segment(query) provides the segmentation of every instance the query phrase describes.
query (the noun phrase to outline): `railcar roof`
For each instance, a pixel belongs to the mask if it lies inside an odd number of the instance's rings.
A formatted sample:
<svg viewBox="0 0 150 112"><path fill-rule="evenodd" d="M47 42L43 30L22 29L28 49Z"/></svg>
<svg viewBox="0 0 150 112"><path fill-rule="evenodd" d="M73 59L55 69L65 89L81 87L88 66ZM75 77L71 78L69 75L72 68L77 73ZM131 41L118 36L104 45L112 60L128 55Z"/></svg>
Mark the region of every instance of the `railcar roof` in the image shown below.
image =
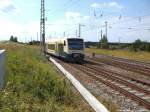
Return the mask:
<svg viewBox="0 0 150 112"><path fill-rule="evenodd" d="M73 38L69 37L65 37L61 39L50 39L45 41L48 42L52 42L61 41L69 39L83 39L81 38Z"/></svg>

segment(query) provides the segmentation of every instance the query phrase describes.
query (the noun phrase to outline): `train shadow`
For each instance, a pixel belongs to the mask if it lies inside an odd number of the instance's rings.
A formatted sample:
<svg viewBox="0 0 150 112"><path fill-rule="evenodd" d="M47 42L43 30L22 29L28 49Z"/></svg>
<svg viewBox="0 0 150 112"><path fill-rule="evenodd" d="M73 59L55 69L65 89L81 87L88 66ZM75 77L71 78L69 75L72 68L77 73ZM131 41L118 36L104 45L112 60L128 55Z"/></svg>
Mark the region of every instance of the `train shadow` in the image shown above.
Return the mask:
<svg viewBox="0 0 150 112"><path fill-rule="evenodd" d="M68 60L62 57L54 55L47 53L46 54L46 58L49 60L50 57L52 57L56 59L60 60L64 62L74 64L78 64L82 65L86 63L86 61L84 60L79 62Z"/></svg>

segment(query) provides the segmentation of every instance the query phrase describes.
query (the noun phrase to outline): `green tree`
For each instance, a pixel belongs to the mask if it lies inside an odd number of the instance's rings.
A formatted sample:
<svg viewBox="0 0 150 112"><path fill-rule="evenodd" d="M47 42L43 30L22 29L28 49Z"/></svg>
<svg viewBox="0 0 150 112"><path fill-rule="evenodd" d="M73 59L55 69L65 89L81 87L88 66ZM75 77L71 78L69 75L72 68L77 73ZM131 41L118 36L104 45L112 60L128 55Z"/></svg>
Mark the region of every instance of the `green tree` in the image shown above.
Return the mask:
<svg viewBox="0 0 150 112"><path fill-rule="evenodd" d="M104 34L100 41L100 46L99 44L100 48L107 49L109 48L108 40L106 36Z"/></svg>
<svg viewBox="0 0 150 112"><path fill-rule="evenodd" d="M147 42L142 42L140 46L139 45L139 49L142 51L145 51L146 50Z"/></svg>
<svg viewBox="0 0 150 112"><path fill-rule="evenodd" d="M10 37L10 41L14 42L18 42L17 37L14 37L13 35Z"/></svg>
<svg viewBox="0 0 150 112"><path fill-rule="evenodd" d="M132 43L132 45L131 49L135 51L138 51L139 50L142 43L143 42L139 39L136 39L138 40L134 40L136 41Z"/></svg>
<svg viewBox="0 0 150 112"><path fill-rule="evenodd" d="M99 42L97 44L97 48L101 48L101 43L100 45L101 41L100 39Z"/></svg>
<svg viewBox="0 0 150 112"><path fill-rule="evenodd" d="M18 42L18 41L17 37L14 37L13 42Z"/></svg>
<svg viewBox="0 0 150 112"><path fill-rule="evenodd" d="M146 46L146 51L150 52L150 43L148 42Z"/></svg>
<svg viewBox="0 0 150 112"><path fill-rule="evenodd" d="M10 39L10 41L13 41L13 36L11 36Z"/></svg>

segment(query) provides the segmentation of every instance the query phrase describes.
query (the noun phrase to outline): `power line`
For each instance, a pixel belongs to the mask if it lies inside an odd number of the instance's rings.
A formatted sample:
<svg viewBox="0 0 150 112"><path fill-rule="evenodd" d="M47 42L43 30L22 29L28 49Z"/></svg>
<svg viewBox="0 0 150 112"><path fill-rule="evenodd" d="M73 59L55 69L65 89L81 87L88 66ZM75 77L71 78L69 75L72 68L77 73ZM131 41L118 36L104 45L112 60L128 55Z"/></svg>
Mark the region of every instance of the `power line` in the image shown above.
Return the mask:
<svg viewBox="0 0 150 112"><path fill-rule="evenodd" d="M130 20L137 19L137 18L150 17L150 15L142 15L144 16L139 16L131 18L124 19L123 21L120 21L109 24L111 25L120 24L122 22L130 22Z"/></svg>
<svg viewBox="0 0 150 112"><path fill-rule="evenodd" d="M104 28L106 26L104 25L98 25L100 26L96 25L92 25L93 27L100 28ZM140 26L144 24L147 25L150 23L140 23L136 25L131 26L133 27ZM109 23L109 27L113 28L112 27L112 25L116 25L121 23L115 23L115 24L110 22L109 20L110 25ZM121 24L126 24L126 22L125 22ZM131 27L130 25L128 28ZM143 17L144 17L144 16L143 15Z"/></svg>
<svg viewBox="0 0 150 112"><path fill-rule="evenodd" d="M149 32L150 28L141 28L129 27L128 28L122 27L118 27L113 29L126 30L131 30L131 31L135 30L139 30L143 31L144 30L148 30Z"/></svg>
<svg viewBox="0 0 150 112"><path fill-rule="evenodd" d="M133 18L128 18L130 19L125 19L125 20L112 23L111 22L110 20L109 23L110 23L109 26L112 25L123 24L121 23L126 24L128 22L132 22L129 20L133 20ZM105 27L105 25L97 26L99 25L94 25L92 26L99 27L100 28L101 26L101 28L104 27ZM150 15L146 15L144 16L137 16L140 17L150 17ZM136 16L135 18L137 18Z"/></svg>
<svg viewBox="0 0 150 112"><path fill-rule="evenodd" d="M75 24L61 24L49 23L51 24L47 24L45 25L49 25L56 26L54 25L59 26L66 26L77 25Z"/></svg>
<svg viewBox="0 0 150 112"><path fill-rule="evenodd" d="M107 34L107 20L105 23L106 30L106 34L105 34L108 39Z"/></svg>
<svg viewBox="0 0 150 112"><path fill-rule="evenodd" d="M138 20L140 18L142 22L143 17L144 18L150 16L150 15L146 15L142 16L139 16L131 18L124 19L122 22L122 15L120 20L119 18L119 21L112 23L109 21L110 24L108 25L114 25L119 24L123 22L125 23L130 22L135 19L137 19ZM104 25L98 26L94 25L92 26L96 27L91 30L94 30L95 30L95 28L103 28L106 26ZM49 24L52 25L56 25L65 26L69 26L72 24ZM127 28L125 28L123 29L131 30L128 26ZM142 29L145 30L150 30L148 29ZM87 29L89 30L85 30L88 31L91 29ZM70 28L73 29L75 28ZM137 27L136 29L138 30ZM133 30L133 28L131 29ZM134 31L135 29L134 27ZM73 0L71 0L71 1L72 1ZM65 9L64 8L64 10L65 10ZM61 11L62 11L62 10L61 9ZM120 17L120 16L119 15L119 17ZM139 21L139 22L140 22L141 21ZM135 24L134 26L135 27ZM118 28L119 28L119 27L118 26ZM68 30L67 29L67 31L68 31ZM133 27L133 26L132 26L132 27Z"/></svg>

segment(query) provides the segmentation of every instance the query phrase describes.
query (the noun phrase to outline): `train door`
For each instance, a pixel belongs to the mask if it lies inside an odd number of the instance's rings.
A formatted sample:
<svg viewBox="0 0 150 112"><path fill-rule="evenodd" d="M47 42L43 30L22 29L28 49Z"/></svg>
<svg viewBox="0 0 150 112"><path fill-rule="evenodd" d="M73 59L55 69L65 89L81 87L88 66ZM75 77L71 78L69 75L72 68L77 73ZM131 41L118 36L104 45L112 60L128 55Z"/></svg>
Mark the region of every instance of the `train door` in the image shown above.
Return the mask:
<svg viewBox="0 0 150 112"><path fill-rule="evenodd" d="M63 45L64 43L63 47L64 45L64 52L67 53L68 53L68 44L67 40L64 40Z"/></svg>
<svg viewBox="0 0 150 112"><path fill-rule="evenodd" d="M58 47L58 43L56 41L55 46L55 52L57 56L59 56Z"/></svg>
<svg viewBox="0 0 150 112"><path fill-rule="evenodd" d="M58 46L58 52L60 56L62 56L64 52L63 44L61 43L59 43Z"/></svg>

